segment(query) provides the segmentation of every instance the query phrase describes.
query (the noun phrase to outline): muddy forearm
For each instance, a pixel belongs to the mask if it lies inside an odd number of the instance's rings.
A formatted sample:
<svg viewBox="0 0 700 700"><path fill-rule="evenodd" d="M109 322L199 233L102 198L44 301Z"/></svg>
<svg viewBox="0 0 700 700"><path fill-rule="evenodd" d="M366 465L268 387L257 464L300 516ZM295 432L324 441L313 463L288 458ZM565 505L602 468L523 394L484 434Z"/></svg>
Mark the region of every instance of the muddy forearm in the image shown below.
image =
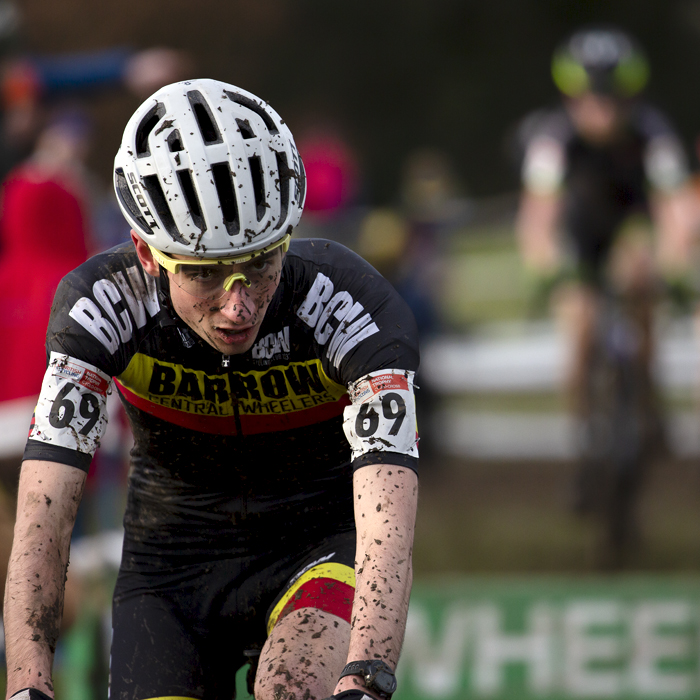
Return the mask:
<svg viewBox="0 0 700 700"><path fill-rule="evenodd" d="M366 467L366 474L356 474L355 506L358 523L358 541L356 573L356 589L348 660L381 659L392 668L396 668L402 644L412 580L412 553L417 495L417 479L410 469L386 465L382 467Z"/></svg>
<svg viewBox="0 0 700 700"><path fill-rule="evenodd" d="M8 696L25 687L34 687L52 695L51 669L61 621L71 533L85 478L84 473L63 465L50 465L47 470L46 463L28 462L23 466L18 497L18 507L12 552L10 558L5 596L4 616L8 678L7 687Z"/></svg>
<svg viewBox="0 0 700 700"><path fill-rule="evenodd" d="M412 578L411 549L389 553L378 544L366 551L363 565L357 570L357 583L353 613L351 640L348 658L354 660L365 660L380 659L395 670L403 642Z"/></svg>

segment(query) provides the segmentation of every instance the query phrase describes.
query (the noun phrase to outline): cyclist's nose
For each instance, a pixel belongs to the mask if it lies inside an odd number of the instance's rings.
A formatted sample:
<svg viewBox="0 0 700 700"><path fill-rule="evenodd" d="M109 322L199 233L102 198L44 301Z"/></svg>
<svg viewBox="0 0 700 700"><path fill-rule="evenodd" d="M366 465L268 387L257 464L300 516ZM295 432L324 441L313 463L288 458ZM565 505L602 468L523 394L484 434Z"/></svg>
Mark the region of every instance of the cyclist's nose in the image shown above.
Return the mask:
<svg viewBox="0 0 700 700"><path fill-rule="evenodd" d="M227 318L239 324L244 324L250 321L253 317L255 313L255 305L254 300L245 283L242 279L238 279L233 282L230 291L224 293L219 302L219 311Z"/></svg>

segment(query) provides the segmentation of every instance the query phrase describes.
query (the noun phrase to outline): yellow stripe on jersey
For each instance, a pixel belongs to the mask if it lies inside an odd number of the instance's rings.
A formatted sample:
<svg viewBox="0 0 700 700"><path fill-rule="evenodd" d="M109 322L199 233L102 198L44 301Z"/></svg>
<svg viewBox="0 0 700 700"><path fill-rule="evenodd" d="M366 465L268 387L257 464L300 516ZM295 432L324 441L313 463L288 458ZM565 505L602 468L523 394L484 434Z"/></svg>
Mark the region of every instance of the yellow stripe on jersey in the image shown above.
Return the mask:
<svg viewBox="0 0 700 700"><path fill-rule="evenodd" d="M270 413L269 404L284 402L284 413L293 413L328 403L334 403L347 394L346 388L328 378L319 359L274 366L258 371L210 374L178 364L161 361L138 352L118 379L123 386L137 396L148 401L186 412L200 415L233 416L235 402L241 415Z"/></svg>

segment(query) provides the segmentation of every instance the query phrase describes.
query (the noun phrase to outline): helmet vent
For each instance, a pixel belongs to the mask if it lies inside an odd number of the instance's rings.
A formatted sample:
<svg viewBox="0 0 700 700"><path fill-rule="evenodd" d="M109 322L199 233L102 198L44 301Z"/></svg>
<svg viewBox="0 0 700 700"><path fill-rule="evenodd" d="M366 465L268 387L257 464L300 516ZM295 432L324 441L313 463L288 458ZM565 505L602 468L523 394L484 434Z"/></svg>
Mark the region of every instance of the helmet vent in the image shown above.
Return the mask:
<svg viewBox="0 0 700 700"><path fill-rule="evenodd" d="M279 229L287 218L289 203L289 193L290 177L294 174L289 169L286 154L284 153L276 152L276 156L278 169L278 185L280 196L280 217L274 229Z"/></svg>
<svg viewBox="0 0 700 700"><path fill-rule="evenodd" d="M189 91L187 95L195 115L203 139L206 145L222 142L222 138L211 112L209 106L199 91Z"/></svg>
<svg viewBox="0 0 700 700"><path fill-rule="evenodd" d="M231 235L237 235L240 231L240 226L237 202L235 195L232 176L228 163L218 163L211 166L213 176L215 185L221 205L222 214L227 231Z"/></svg>
<svg viewBox="0 0 700 700"><path fill-rule="evenodd" d="M188 211L194 223L202 232L206 230L206 223L202 215L202 211L200 205L194 186L191 173L189 169L177 170L177 174L186 202Z"/></svg>
<svg viewBox="0 0 700 700"><path fill-rule="evenodd" d="M144 116L136 131L135 138L136 157L140 158L150 156L150 152L148 144L148 138L156 125L165 114L165 106L159 102Z"/></svg>
<svg viewBox="0 0 700 700"><path fill-rule="evenodd" d="M124 207L129 211L132 216L138 223L142 231L150 235L154 235L152 229L146 222L139 209L129 188L122 168L115 169L115 189L117 196Z"/></svg>
<svg viewBox="0 0 700 700"><path fill-rule="evenodd" d="M232 101L256 113L264 122L270 134L275 135L279 133L279 131L274 121L271 117L259 103L246 96L239 93L235 93L230 91L224 91L224 94Z"/></svg>
<svg viewBox="0 0 700 700"><path fill-rule="evenodd" d="M173 240L180 243L187 243L186 240L178 230L167 202L157 175L143 176L143 183L154 208L166 230Z"/></svg>
<svg viewBox="0 0 700 700"><path fill-rule="evenodd" d="M257 220L259 221L264 217L267 206L265 194L262 167L261 161L259 157L255 156L248 159L252 181L256 207Z"/></svg>
<svg viewBox="0 0 700 700"><path fill-rule="evenodd" d="M236 119L238 125L243 138L248 139L255 138L255 134L248 120Z"/></svg>
<svg viewBox="0 0 700 700"><path fill-rule="evenodd" d="M179 130L174 130L167 136L167 141L170 152L179 152L184 150L184 148L180 134Z"/></svg>

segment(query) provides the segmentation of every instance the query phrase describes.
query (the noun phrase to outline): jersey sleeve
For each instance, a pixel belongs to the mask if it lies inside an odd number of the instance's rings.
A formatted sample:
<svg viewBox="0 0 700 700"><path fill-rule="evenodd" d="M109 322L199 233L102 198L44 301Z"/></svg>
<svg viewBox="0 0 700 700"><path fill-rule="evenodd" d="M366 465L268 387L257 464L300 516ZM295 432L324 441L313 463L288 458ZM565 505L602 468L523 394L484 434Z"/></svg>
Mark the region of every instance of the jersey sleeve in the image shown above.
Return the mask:
<svg viewBox="0 0 700 700"><path fill-rule="evenodd" d="M110 377L96 367L80 360L54 351L50 355L39 398L35 409L25 450L24 459L56 461L88 471L89 465L107 426L107 395L111 381Z"/></svg>
<svg viewBox="0 0 700 700"><path fill-rule="evenodd" d="M567 144L571 136L570 124L561 110L539 112L531 116L522 128L523 133L521 137L524 145L524 154L521 169L521 181L524 189L532 194L547 195L554 194L562 188L566 177L567 159Z"/></svg>
<svg viewBox="0 0 700 700"><path fill-rule="evenodd" d="M657 135L647 143L644 158L645 171L647 179L653 188L661 192L672 192L680 188L689 180L689 169L686 156L681 143L673 134Z"/></svg>
<svg viewBox="0 0 700 700"><path fill-rule="evenodd" d="M107 425L107 395L110 390L112 377L117 376L127 365L135 347L137 330L146 325L149 316L154 317L158 310L155 288L139 271L134 261L128 259L118 248L92 258L63 278L56 291L46 336L47 366L25 449L24 458L64 463L87 471Z"/></svg>
<svg viewBox="0 0 700 700"><path fill-rule="evenodd" d="M352 403L345 409L344 429L352 450L354 468L377 462L396 463L415 469L418 455L415 422L414 376L419 364L418 332L411 310L391 285L361 257L341 245L316 239L306 245L321 249L307 254L315 263L306 269L309 287L297 309L297 316L312 330L325 373L334 381L347 388Z"/></svg>
<svg viewBox="0 0 700 700"><path fill-rule="evenodd" d="M652 187L661 192L671 192L679 188L688 181L690 170L687 155L682 143L673 126L666 116L652 105L647 102L640 104L634 115L636 127L642 135L645 143L644 158L644 167L647 180Z"/></svg>
<svg viewBox="0 0 700 700"><path fill-rule="evenodd" d="M563 145L556 139L543 134L536 137L530 142L526 150L521 173L522 183L525 190L533 194L544 195L555 194L563 186L565 174L565 153Z"/></svg>
<svg viewBox="0 0 700 700"><path fill-rule="evenodd" d="M350 404L344 411L343 429L351 447L354 469L370 464L389 463L416 469L418 454L418 440L414 388L414 372L406 370L381 370L371 373L349 386Z"/></svg>

